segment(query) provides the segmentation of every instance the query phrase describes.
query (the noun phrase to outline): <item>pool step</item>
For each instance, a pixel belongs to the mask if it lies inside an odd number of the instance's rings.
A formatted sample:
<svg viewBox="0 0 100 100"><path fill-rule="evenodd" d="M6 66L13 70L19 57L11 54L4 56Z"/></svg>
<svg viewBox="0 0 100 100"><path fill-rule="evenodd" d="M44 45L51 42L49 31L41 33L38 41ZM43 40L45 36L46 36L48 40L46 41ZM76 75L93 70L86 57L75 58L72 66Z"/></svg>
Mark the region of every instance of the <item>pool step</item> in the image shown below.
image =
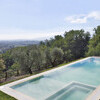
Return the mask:
<svg viewBox="0 0 100 100"><path fill-rule="evenodd" d="M78 86L74 86L72 87L68 90L67 90L63 93L61 95L57 96L55 100L62 100L62 97L67 94L68 96L68 93L72 93L72 91L78 90L82 90L88 93L92 91L89 89Z"/></svg>
<svg viewBox="0 0 100 100"><path fill-rule="evenodd" d="M88 93L89 93L97 88L94 86L92 86L85 84L77 82L72 82L66 85L58 91L57 91L54 93L50 95L45 99L48 100L59 100L59 98L60 98L64 95L73 90L81 89L82 90Z"/></svg>

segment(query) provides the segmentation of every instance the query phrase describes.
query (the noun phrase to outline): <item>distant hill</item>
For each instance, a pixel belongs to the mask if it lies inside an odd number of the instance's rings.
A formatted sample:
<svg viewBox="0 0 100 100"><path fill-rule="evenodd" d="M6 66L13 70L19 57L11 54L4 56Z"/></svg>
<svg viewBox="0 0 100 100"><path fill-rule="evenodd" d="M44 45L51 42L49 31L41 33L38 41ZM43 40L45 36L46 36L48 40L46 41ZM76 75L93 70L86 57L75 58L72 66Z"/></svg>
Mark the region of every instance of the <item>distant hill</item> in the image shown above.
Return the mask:
<svg viewBox="0 0 100 100"><path fill-rule="evenodd" d="M12 41L8 40L10 41L0 41L0 53L3 53L8 50L12 48L23 46L26 46L35 44L39 44L39 41L25 40L10 40Z"/></svg>

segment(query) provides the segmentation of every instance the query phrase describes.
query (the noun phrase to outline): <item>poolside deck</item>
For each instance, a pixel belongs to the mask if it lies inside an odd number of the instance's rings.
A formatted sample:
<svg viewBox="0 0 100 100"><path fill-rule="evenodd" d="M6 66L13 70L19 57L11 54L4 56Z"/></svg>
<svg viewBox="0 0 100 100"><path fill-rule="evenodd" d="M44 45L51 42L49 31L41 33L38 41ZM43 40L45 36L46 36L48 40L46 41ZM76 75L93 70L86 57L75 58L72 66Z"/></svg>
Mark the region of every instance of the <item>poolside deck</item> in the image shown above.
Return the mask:
<svg viewBox="0 0 100 100"><path fill-rule="evenodd" d="M98 87L88 96L86 100L100 100L100 86Z"/></svg>

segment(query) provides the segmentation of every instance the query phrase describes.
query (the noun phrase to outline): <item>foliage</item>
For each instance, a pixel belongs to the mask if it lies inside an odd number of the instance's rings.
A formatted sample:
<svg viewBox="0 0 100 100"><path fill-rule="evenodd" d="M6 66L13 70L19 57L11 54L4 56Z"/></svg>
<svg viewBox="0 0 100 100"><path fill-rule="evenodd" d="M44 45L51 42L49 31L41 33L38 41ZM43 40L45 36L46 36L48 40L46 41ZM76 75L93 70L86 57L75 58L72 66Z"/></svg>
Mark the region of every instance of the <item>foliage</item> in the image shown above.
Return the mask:
<svg viewBox="0 0 100 100"><path fill-rule="evenodd" d="M49 39L50 40L41 41L39 45L33 45L22 47L17 47L9 50L2 54L1 63L4 63L5 68L2 70L3 74L4 77L5 75L5 79L7 79L13 76L13 77L21 75L32 74L48 68L58 66L56 65L62 64L65 62L69 62L87 56L85 55L89 56L94 55L99 56L100 54L100 36L99 31L100 33L100 28L98 25L98 27L94 29L95 33L93 37L90 40L90 33L83 30L71 30L67 32L65 32L63 36L59 35L57 35L53 38Z"/></svg>
<svg viewBox="0 0 100 100"><path fill-rule="evenodd" d="M100 27L99 25L96 29L95 27L95 33L93 37L89 42L88 48L89 48L87 53L85 54L88 56L100 56Z"/></svg>
<svg viewBox="0 0 100 100"><path fill-rule="evenodd" d="M74 30L76 31L72 30L68 32L65 32L65 39L67 47L66 45L67 52L69 49L72 55L70 56L73 56L74 59L77 59L81 57L84 57L85 53L86 49L87 51L87 46L90 38L90 34L88 32L86 33L85 34L84 30Z"/></svg>
<svg viewBox="0 0 100 100"><path fill-rule="evenodd" d="M52 48L54 49L50 52L51 58L52 67L57 66L55 65L61 64L61 63L63 59L63 50L60 48L54 47L56 48Z"/></svg>
<svg viewBox="0 0 100 100"><path fill-rule="evenodd" d="M20 64L16 61L11 67L10 69L14 75L16 72L16 76L19 76L20 72Z"/></svg>
<svg viewBox="0 0 100 100"><path fill-rule="evenodd" d="M0 80L1 82L1 78L4 77L3 72L5 68L4 62L3 59L0 59Z"/></svg>

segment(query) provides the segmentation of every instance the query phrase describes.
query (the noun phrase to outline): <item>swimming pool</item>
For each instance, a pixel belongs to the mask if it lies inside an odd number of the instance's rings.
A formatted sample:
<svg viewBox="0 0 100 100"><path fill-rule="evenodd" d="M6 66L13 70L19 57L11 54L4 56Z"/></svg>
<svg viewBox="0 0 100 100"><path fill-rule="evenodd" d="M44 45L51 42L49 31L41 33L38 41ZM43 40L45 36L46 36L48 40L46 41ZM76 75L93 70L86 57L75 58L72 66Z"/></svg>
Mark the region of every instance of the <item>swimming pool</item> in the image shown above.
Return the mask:
<svg viewBox="0 0 100 100"><path fill-rule="evenodd" d="M67 65L61 68L57 68L57 69L48 73L43 74L40 76L36 78L26 81L10 87L11 88L21 93L37 100L85 100L85 99L96 87L100 85L100 77L99 79L100 73L100 58L90 57L81 61L79 61L69 65ZM56 98L54 99L51 98L54 96L54 98L56 94ZM71 85L75 83L76 81L77 85ZM61 91L60 95L59 92L59 91ZM68 90L68 86L70 87ZM80 83L81 85L78 84ZM73 98L75 99L72 99Z"/></svg>

